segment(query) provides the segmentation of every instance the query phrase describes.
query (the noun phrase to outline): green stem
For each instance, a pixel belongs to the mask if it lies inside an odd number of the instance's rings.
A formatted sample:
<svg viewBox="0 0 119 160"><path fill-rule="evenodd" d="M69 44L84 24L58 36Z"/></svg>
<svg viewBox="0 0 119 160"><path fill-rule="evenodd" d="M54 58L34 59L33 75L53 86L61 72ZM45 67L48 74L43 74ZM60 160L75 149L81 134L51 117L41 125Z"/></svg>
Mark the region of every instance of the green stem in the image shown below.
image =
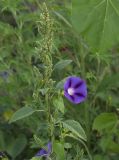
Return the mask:
<svg viewBox="0 0 119 160"><path fill-rule="evenodd" d="M54 134L53 136L54 130L54 122L53 118L51 114L51 111L49 101L49 95L47 92L45 99L46 97L45 101L46 100L47 114L47 118L50 129L50 135L52 143L53 145L54 139Z"/></svg>
<svg viewBox="0 0 119 160"><path fill-rule="evenodd" d="M85 67L85 57L86 53L84 52L86 52L84 47L81 41L80 44L80 62L79 59L77 56L77 54L75 58L76 58L76 62L78 67L80 68L78 69L81 69L82 76L85 77L86 73L84 72L86 72ZM85 120L87 132L88 140L88 147L90 147L90 123L89 125L90 120L89 109L89 105L88 108L86 104L83 105L85 105L84 108Z"/></svg>
<svg viewBox="0 0 119 160"><path fill-rule="evenodd" d="M88 109L89 105L87 108L87 105L85 105L85 122L86 130L87 140L87 144L88 148L90 148L91 136L90 132L91 133L90 125L90 121L89 108Z"/></svg>
<svg viewBox="0 0 119 160"><path fill-rule="evenodd" d="M84 146L89 158L89 160L92 160L92 157L89 151L87 146L86 145L82 140L71 135L66 135L69 137L73 138L77 140Z"/></svg>
<svg viewBox="0 0 119 160"><path fill-rule="evenodd" d="M92 157L88 149L88 148L84 142L80 139L77 140L80 141L82 143L86 150L90 160L92 160Z"/></svg>

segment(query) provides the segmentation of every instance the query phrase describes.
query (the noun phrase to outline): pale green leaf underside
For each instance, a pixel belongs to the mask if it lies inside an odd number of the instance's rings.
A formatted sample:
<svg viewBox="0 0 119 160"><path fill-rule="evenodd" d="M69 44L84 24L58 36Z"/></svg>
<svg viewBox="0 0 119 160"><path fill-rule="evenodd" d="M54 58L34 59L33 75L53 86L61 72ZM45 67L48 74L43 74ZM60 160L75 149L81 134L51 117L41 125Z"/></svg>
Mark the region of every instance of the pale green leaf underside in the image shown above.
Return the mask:
<svg viewBox="0 0 119 160"><path fill-rule="evenodd" d="M100 52L102 51L106 51L115 45L117 45L119 42L119 0L73 0L72 3L72 23L73 25L76 29L82 35L89 45L89 46L92 51L96 51Z"/></svg>
<svg viewBox="0 0 119 160"><path fill-rule="evenodd" d="M72 120L67 120L63 122L63 127L68 130L72 132L75 136L82 139L86 141L87 139L84 129L82 127L79 122Z"/></svg>
<svg viewBox="0 0 119 160"><path fill-rule="evenodd" d="M63 60L59 61L56 65L55 63L54 69L57 70L62 70L72 62L72 60Z"/></svg>

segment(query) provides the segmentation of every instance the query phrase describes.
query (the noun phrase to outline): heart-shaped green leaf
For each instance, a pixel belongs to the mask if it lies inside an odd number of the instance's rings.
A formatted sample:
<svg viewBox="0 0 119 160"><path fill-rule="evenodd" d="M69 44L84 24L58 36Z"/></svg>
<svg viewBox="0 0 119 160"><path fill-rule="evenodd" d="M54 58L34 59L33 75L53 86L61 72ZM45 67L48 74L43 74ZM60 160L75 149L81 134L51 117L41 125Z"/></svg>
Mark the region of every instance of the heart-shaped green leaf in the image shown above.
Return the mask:
<svg viewBox="0 0 119 160"><path fill-rule="evenodd" d="M92 51L96 51L100 52L105 51L109 49L113 46L119 43L119 1L117 0L73 0L72 3L72 21L73 25L77 30L82 35L89 45Z"/></svg>

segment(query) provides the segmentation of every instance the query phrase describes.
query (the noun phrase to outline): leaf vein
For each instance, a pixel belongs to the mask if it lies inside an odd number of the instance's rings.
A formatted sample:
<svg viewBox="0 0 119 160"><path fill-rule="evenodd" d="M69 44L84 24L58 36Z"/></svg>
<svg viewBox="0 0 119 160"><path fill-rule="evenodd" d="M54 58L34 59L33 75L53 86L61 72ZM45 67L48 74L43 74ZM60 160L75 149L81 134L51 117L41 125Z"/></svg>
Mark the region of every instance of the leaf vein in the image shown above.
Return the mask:
<svg viewBox="0 0 119 160"><path fill-rule="evenodd" d="M102 31L102 35L101 38L102 36L100 43L100 49L101 47L104 35L106 23L106 19L108 10L108 0L106 0L106 5L105 10L104 21L102 29L103 29Z"/></svg>
<svg viewBox="0 0 119 160"><path fill-rule="evenodd" d="M110 0L110 3L117 15L119 16L119 12L115 5L113 4L112 0Z"/></svg>

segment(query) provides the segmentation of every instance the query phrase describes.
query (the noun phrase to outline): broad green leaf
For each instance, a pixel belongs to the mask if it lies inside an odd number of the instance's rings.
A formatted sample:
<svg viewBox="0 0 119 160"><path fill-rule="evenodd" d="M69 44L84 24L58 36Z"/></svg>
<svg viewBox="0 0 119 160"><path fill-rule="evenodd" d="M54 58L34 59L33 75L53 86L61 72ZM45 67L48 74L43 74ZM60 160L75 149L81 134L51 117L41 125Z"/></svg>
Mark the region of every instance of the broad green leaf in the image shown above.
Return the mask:
<svg viewBox="0 0 119 160"><path fill-rule="evenodd" d="M118 87L119 85L119 74L115 74L117 73L110 75L104 77L104 78L101 83L100 83L98 87L98 91L107 91L107 89L110 89L114 87Z"/></svg>
<svg viewBox="0 0 119 160"><path fill-rule="evenodd" d="M20 135L12 144L10 149L9 147L8 153L14 158L18 155L23 151L27 144L27 140L25 136L24 135Z"/></svg>
<svg viewBox="0 0 119 160"><path fill-rule="evenodd" d="M24 118L29 116L35 112L35 110L34 110L30 107L22 107L22 108L15 112L12 117L11 116L10 123L11 123Z"/></svg>
<svg viewBox="0 0 119 160"><path fill-rule="evenodd" d="M118 120L117 115L114 113L103 113L101 114L95 118L93 125L93 129L100 131L104 129L112 129L114 127Z"/></svg>
<svg viewBox="0 0 119 160"><path fill-rule="evenodd" d="M84 129L82 127L79 122L72 120L67 120L63 122L63 127L68 130L70 131L76 136L86 141L87 139Z"/></svg>
<svg viewBox="0 0 119 160"><path fill-rule="evenodd" d="M63 98L61 97L57 97L59 98L55 98L53 101L53 104L57 109L63 113L64 113L64 105Z"/></svg>
<svg viewBox="0 0 119 160"><path fill-rule="evenodd" d="M54 142L53 146L53 150L56 154L57 158L57 160L64 160L65 158L64 145L62 143L58 142ZM51 157L52 159L52 154Z"/></svg>
<svg viewBox="0 0 119 160"><path fill-rule="evenodd" d="M108 146L108 150L113 153L119 153L119 144L115 142L110 140L110 142Z"/></svg>
<svg viewBox="0 0 119 160"><path fill-rule="evenodd" d="M72 26L64 16L59 13L55 11L54 12L58 18L65 22L69 27L73 27Z"/></svg>
<svg viewBox="0 0 119 160"><path fill-rule="evenodd" d="M119 153L119 145L117 141L116 143L113 139L112 141L112 135L109 136L103 137L102 136L100 143L100 145L102 149L104 152L107 151L114 153Z"/></svg>
<svg viewBox="0 0 119 160"><path fill-rule="evenodd" d="M61 70L65 68L67 66L73 61L71 60L63 60L59 61L59 62L55 64L54 69L55 70Z"/></svg>
<svg viewBox="0 0 119 160"><path fill-rule="evenodd" d="M72 23L73 25L80 34L82 35L89 45L91 49L91 50L101 52L101 51L105 51L109 49L113 46L119 43L119 1L117 0L73 0L72 3Z"/></svg>

